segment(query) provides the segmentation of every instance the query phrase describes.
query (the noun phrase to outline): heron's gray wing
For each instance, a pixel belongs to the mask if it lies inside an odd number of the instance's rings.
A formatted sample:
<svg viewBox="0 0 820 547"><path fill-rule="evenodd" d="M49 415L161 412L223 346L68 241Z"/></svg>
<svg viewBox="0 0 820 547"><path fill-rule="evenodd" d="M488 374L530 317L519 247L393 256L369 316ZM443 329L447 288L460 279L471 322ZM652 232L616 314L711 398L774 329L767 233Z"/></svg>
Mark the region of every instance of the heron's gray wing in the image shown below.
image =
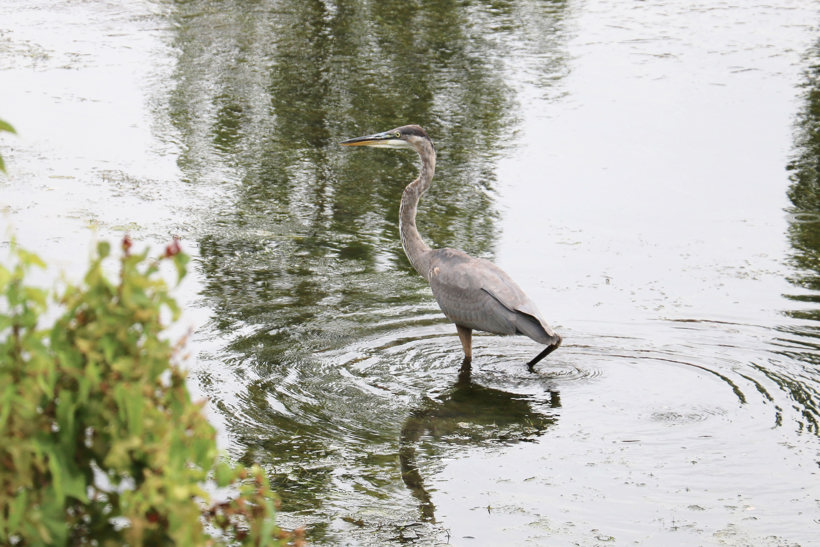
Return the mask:
<svg viewBox="0 0 820 547"><path fill-rule="evenodd" d="M532 302L506 273L489 261L472 258L462 252L450 249L440 249L433 252L428 279L439 306L449 319L459 325L496 334L524 334L537 341L547 344L551 343L555 334L543 320Z"/></svg>

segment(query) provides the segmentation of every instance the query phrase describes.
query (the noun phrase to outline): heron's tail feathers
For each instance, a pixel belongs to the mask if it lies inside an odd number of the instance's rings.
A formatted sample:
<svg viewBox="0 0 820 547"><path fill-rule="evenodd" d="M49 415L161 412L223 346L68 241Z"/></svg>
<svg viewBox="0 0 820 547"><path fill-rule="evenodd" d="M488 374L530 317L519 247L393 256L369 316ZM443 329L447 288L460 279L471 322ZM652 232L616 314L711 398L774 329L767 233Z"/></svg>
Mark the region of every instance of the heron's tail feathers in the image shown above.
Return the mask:
<svg viewBox="0 0 820 547"><path fill-rule="evenodd" d="M561 337L544 321L538 317L519 310L515 310L515 319L516 333L524 335L544 345L557 346L561 344Z"/></svg>

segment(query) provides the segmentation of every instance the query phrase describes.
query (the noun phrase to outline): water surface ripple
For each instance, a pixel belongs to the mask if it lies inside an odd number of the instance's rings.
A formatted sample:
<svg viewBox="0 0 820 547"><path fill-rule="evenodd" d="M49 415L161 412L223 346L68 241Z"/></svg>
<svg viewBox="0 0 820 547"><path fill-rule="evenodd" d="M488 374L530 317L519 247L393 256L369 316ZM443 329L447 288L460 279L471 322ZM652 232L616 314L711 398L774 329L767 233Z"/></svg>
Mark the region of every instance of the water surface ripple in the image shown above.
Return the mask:
<svg viewBox="0 0 820 547"><path fill-rule="evenodd" d="M820 535L820 131L820 10L815 2L616 0L490 2L326 1L236 1L43 3L11 1L0 7L7 28L0 31L0 115L17 126L21 136L1 143L12 176L0 180L0 203L25 244L64 264L83 255L89 223L105 237L123 233L158 244L174 233L196 257L181 297L195 322L191 384L209 399L209 412L231 457L264 465L282 498L281 525L306 527L312 544L593 545L812 545ZM429 130L439 151L436 180L420 206L418 224L427 241L495 260L521 284L564 338L564 345L530 372L524 364L542 349L527 339L476 335L472 369L462 370L460 343L400 248L397 221L401 188L416 175L416 157L401 152L340 149L339 140L414 122Z"/></svg>

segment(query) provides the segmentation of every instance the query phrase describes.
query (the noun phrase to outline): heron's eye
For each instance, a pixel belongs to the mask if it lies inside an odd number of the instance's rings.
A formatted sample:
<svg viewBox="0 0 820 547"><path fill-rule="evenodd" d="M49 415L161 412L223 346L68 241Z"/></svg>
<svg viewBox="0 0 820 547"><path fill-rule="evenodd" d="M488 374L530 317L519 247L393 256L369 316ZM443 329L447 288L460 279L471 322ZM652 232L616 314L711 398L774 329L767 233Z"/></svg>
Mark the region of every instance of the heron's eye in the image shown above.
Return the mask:
<svg viewBox="0 0 820 547"><path fill-rule="evenodd" d="M400 132L396 131L394 134L394 135L396 138L400 138L401 136Z"/></svg>

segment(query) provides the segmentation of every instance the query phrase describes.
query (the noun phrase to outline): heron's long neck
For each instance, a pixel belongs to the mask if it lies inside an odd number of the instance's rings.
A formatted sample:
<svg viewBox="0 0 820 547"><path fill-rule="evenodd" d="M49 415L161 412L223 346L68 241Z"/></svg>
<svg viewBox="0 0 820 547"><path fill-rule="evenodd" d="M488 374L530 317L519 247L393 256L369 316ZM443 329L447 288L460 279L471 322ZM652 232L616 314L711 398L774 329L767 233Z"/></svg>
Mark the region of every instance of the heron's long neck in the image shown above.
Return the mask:
<svg viewBox="0 0 820 547"><path fill-rule="evenodd" d="M418 178L408 185L403 192L399 213L399 223L402 246L414 269L426 279L429 272L429 254L430 248L422 239L416 226L416 218L417 206L421 196L430 186L434 174L436 158L435 150L430 143L424 142L419 152L422 162L422 166Z"/></svg>

